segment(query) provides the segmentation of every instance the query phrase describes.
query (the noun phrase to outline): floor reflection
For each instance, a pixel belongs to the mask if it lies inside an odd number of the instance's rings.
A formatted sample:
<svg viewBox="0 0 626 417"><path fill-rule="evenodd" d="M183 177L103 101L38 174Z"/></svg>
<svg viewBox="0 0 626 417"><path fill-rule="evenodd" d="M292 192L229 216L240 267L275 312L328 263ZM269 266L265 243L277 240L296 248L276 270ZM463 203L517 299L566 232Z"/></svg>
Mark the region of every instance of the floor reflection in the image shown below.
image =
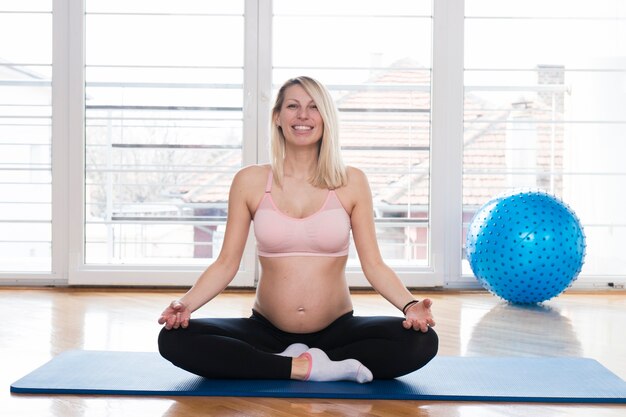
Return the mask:
<svg viewBox="0 0 626 417"><path fill-rule="evenodd" d="M218 415L224 417L247 417L275 415L287 415L292 417L319 416L354 417L361 416L385 416L398 415L420 417L426 417L431 416L431 407L427 404L414 401L386 400L313 399L291 398L251 398L187 397L182 400L176 400L162 417L190 416L195 415L199 409L203 410L204 415ZM446 416L454 417L458 414L452 410L447 410Z"/></svg>
<svg viewBox="0 0 626 417"><path fill-rule="evenodd" d="M582 356L582 348L571 321L560 313L556 307L544 305L515 305L507 303L497 305L484 315L473 329L467 348L467 356Z"/></svg>
<svg viewBox="0 0 626 417"><path fill-rule="evenodd" d="M173 401L167 398L143 397L116 397L104 396L100 398L88 396L56 396L51 399L49 413L39 414L39 416L88 417L136 417L140 416L153 417L164 416Z"/></svg>

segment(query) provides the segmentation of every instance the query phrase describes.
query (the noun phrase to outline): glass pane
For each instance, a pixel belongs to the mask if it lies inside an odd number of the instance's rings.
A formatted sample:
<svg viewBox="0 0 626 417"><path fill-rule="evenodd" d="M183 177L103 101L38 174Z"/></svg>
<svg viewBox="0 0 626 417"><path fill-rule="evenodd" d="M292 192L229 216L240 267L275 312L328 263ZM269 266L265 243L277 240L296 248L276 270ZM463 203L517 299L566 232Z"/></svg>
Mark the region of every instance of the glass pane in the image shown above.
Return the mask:
<svg viewBox="0 0 626 417"><path fill-rule="evenodd" d="M86 11L91 14L96 13L135 13L158 14L183 14L200 15L204 14L213 15L224 15L229 14L242 15L244 12L244 1L224 1L188 0L176 2L169 0L88 0L86 4Z"/></svg>
<svg viewBox="0 0 626 417"><path fill-rule="evenodd" d="M432 1L401 1L315 2L275 0L273 28L273 81L275 90L287 79L300 75L309 75L324 83L334 97L340 116L340 136L345 162L364 170L368 176L373 193L379 240L385 261L393 265L427 266L429 257L430 103L432 24ZM350 265L358 265L354 250L349 259Z"/></svg>
<svg viewBox="0 0 626 417"><path fill-rule="evenodd" d="M0 8L0 64L5 65L16 64L23 65L34 64L44 66L43 73L50 71L49 67L52 60L52 44L51 40L52 28L52 14L50 10L26 12L16 11L5 11Z"/></svg>
<svg viewBox="0 0 626 417"><path fill-rule="evenodd" d="M0 7L0 272L51 272L51 135L52 1L13 2L1 1Z"/></svg>
<svg viewBox="0 0 626 417"><path fill-rule="evenodd" d="M579 215L587 236L587 254L581 276L612 276L626 273L619 245L626 236L625 196L622 191L626 170L621 157L625 152L626 106L626 6L619 0L603 0L596 2L572 1L533 1L510 3L482 0L468 0L466 10L465 90L464 210L465 226L479 206L498 194L515 189L543 189L563 199ZM464 272L471 272L466 264Z"/></svg>
<svg viewBox="0 0 626 417"><path fill-rule="evenodd" d="M194 1L173 7L173 3L162 1L115 2L87 1L86 30L86 249L86 263L121 264L204 264L217 255L226 214L227 193L232 177L242 164L243 100L243 1L221 3Z"/></svg>

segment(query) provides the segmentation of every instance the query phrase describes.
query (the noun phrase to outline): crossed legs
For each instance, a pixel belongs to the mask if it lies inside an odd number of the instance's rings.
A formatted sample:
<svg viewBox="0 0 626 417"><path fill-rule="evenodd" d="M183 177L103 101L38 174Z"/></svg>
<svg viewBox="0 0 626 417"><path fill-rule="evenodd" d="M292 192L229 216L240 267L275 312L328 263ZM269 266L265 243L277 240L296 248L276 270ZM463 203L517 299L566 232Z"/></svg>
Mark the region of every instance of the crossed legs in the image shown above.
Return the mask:
<svg viewBox="0 0 626 417"><path fill-rule="evenodd" d="M329 380L348 379L366 383L371 377L381 379L394 378L411 372L423 366L435 356L438 344L437 335L432 329L425 333L404 329L401 324L402 319L397 317L355 317L350 313L343 316L321 331L308 334L296 334L284 332L276 328L261 315L255 312L251 318L215 319L191 319L188 329L162 330L159 336L159 349L162 355L175 365L194 373L208 378ZM290 353L288 348L295 344L301 345Z"/></svg>

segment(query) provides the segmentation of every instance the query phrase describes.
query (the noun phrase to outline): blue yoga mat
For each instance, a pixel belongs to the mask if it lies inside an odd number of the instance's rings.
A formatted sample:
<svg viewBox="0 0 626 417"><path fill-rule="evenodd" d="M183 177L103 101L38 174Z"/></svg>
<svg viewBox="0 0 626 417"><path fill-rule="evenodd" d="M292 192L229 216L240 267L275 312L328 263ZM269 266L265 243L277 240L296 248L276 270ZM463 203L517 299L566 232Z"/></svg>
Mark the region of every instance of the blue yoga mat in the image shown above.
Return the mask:
<svg viewBox="0 0 626 417"><path fill-rule="evenodd" d="M595 360L583 358L561 357L557 358L491 357L437 357L422 369L395 380L376 380L368 384L360 384L349 382L305 382L285 380L211 380L196 376L172 365L157 353L139 352L85 351L66 351L11 385L12 393L50 394L148 395L161 396L220 396L379 399L469 401L626 403L626 383Z"/></svg>

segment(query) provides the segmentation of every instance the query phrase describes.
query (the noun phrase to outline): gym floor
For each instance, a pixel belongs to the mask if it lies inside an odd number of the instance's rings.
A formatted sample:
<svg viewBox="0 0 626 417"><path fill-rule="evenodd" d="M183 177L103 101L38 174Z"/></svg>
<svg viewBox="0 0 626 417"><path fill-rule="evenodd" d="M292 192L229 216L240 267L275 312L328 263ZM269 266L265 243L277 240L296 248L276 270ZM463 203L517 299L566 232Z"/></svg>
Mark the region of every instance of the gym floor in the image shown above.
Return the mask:
<svg viewBox="0 0 626 417"><path fill-rule="evenodd" d="M157 351L156 338L160 328L155 321L163 308L184 290L51 288L44 289L0 287L0 303L4 317L0 330L0 401L1 415L9 417L38 417L209 416L456 416L461 417L532 416L602 416L621 417L626 415L626 405L588 404L509 403L409 401L194 397L50 396L10 394L9 385L62 351L73 349L142 351ZM569 291L539 307L529 308L512 306L486 292L416 292L418 298L431 297L440 341L439 355L564 356L580 356L593 358L626 381L626 295L625 291L584 293ZM222 294L194 315L223 317L248 315L254 298L253 292L232 290ZM398 311L377 295L369 292L354 292L355 315L399 315Z"/></svg>

